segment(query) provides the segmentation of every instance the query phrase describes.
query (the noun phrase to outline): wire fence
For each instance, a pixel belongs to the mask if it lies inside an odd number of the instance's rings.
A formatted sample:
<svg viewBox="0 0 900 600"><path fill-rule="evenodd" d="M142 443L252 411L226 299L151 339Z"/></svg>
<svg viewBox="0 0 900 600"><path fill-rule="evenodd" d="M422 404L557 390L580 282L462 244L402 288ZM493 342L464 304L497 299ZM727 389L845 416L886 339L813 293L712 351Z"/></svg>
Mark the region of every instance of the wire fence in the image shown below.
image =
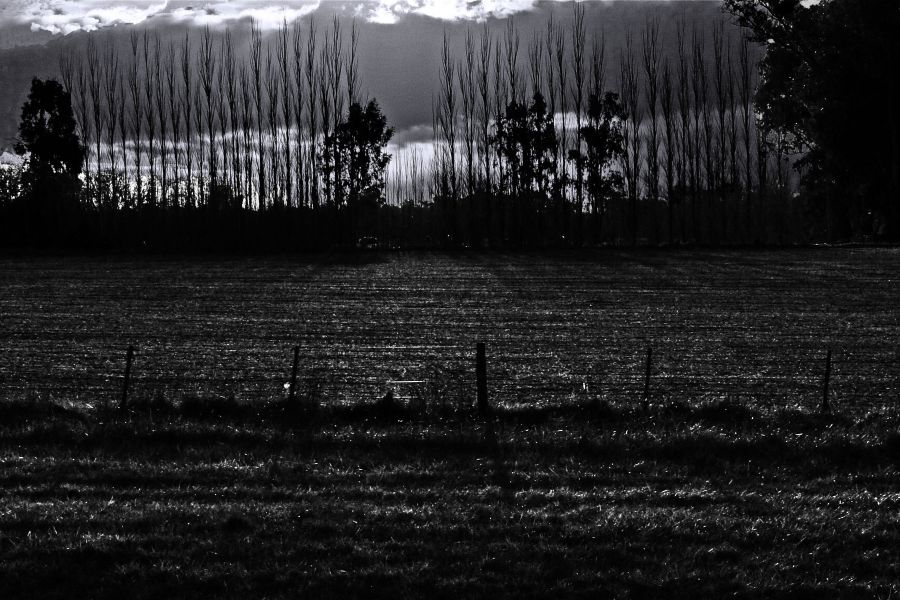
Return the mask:
<svg viewBox="0 0 900 600"><path fill-rule="evenodd" d="M486 374L489 403L506 407L558 405L601 400L616 404L667 403L680 402L690 404L729 399L754 407L819 407L827 385L827 397L834 408L849 412L900 408L900 372L896 354L833 348L828 362L828 348L785 351L773 361L746 353L702 360L673 344L623 349L614 354L543 351L537 346L512 349L501 343L486 344ZM398 400L429 405L471 406L476 400L476 343L467 345L351 346L329 352L324 348L299 345L295 394L299 402L312 401L325 405L373 402L390 391ZM241 402L263 402L288 398L292 382L293 354L291 347L275 347L250 354L208 346L177 348L138 344L129 371L129 398L136 402L158 398L177 403L189 397L233 398ZM84 405L115 405L120 401L128 362L126 348L118 347L101 356L78 356L76 361L61 352L45 354L42 364L14 361L3 365L0 377L0 395L8 399L38 398Z"/></svg>

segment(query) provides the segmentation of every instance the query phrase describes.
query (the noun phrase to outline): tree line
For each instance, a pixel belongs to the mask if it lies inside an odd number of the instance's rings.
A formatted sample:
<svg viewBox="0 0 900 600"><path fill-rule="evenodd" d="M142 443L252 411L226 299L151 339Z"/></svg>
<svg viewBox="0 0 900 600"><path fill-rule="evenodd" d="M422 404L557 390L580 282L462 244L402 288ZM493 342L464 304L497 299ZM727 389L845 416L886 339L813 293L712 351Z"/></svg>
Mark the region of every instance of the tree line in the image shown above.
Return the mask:
<svg viewBox="0 0 900 600"><path fill-rule="evenodd" d="M651 18L640 32L626 31L622 47L608 49L602 31L587 37L584 4L574 4L571 22L566 28L552 21L526 41L510 20L505 32L493 35L486 25L480 32L467 31L462 53L455 56L446 37L443 45L440 86L434 109L437 152L427 192L442 218L442 237L520 245L532 243L555 245L693 243L789 243L815 234L800 217L802 206L795 200L796 178L791 169L792 155L775 130L763 130L755 112L754 97L760 48L722 20L709 32L681 20L663 27ZM409 185L397 187L400 200Z"/></svg>
<svg viewBox="0 0 900 600"><path fill-rule="evenodd" d="M760 47L722 20L708 32L682 19L664 26L651 18L640 32L626 31L622 47L608 48L603 32L587 32L584 4L574 3L569 26L550 21L526 40L511 18L504 32L473 25L459 41L443 35L433 110L434 142L425 148L398 148L393 157L386 152L393 132L375 100L361 100L358 29L334 19L320 30L316 23L285 25L268 38L252 23L248 43L237 45L231 31L165 41L157 33L132 31L125 53L91 35L80 53L65 55L60 63L61 94L68 97L76 138L78 176L65 194L37 187L18 172L0 171L0 208L5 214L4 240L44 239L111 246L248 248L261 247L304 248L354 244L373 239L398 245L459 246L579 246L587 244L788 243L826 236L825 226L798 194L794 164L798 151L792 132L756 114Z"/></svg>
<svg viewBox="0 0 900 600"><path fill-rule="evenodd" d="M207 237L210 245L253 246L260 240L291 248L350 242L375 220L388 158L383 150L393 133L375 99L361 100L358 84L358 31L355 24L347 31L336 17L321 33L313 21L308 28L285 24L266 42L257 23L251 23L249 44L239 49L229 29L217 38L207 27L196 41L189 33L180 41L164 42L158 32L131 31L128 52L123 53L112 43L89 35L80 54L64 54L60 61L60 78L80 143L75 202L49 199L66 212L67 227L57 221L51 231L34 221L23 237L107 240L111 243L169 245ZM34 209L47 195L5 172L7 194L0 200L7 209ZM48 83L35 80L22 120L39 116ZM19 144L23 153L34 150Z"/></svg>

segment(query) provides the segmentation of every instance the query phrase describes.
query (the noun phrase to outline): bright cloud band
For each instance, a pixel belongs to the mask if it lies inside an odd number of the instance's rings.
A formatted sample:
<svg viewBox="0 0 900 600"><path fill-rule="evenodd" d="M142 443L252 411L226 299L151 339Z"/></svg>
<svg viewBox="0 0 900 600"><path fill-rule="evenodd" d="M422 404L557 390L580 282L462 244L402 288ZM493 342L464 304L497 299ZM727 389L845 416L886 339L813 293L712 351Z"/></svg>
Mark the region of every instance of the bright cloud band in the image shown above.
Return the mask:
<svg viewBox="0 0 900 600"><path fill-rule="evenodd" d="M285 21L290 22L314 12L328 0L204 0L193 2L185 0L13 0L0 9L0 21L9 20L29 24L34 31L42 30L57 34L66 34L78 31L90 31L120 25L135 25L158 17L203 26L222 26L230 22L254 18L263 29L275 29ZM492 17L503 18L517 13L534 9L539 0L348 0L329 4L372 22L388 24L397 22L407 15L420 15L446 21L481 20Z"/></svg>

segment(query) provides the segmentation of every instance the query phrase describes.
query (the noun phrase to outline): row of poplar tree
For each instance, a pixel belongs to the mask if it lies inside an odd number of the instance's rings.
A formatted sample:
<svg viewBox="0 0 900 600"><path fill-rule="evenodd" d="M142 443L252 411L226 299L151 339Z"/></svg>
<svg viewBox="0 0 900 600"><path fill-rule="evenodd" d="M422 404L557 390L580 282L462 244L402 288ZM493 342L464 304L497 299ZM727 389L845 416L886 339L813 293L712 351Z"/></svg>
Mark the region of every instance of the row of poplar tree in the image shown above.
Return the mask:
<svg viewBox="0 0 900 600"><path fill-rule="evenodd" d="M753 105L760 49L722 18L708 33L679 19L662 31L657 20L648 20L640 32L625 31L623 46L608 50L602 31L587 35L584 5L575 4L570 26L562 27L552 21L526 41L511 20L503 35L468 30L461 53L444 37L439 90L433 112L437 151L430 169L416 156L401 160L396 171L399 181L392 191L399 202L415 189L434 199L443 218L445 235L485 236L510 242L629 243L687 242L732 243L795 241L808 234L795 198L796 180L781 132L762 130ZM413 184L425 171L430 186Z"/></svg>
<svg viewBox="0 0 900 600"><path fill-rule="evenodd" d="M230 30L215 38L207 28L199 38L165 42L151 31L132 32L126 53L89 35L81 53L63 55L60 65L62 85L69 91L78 134L83 143L81 207L106 219L82 219L83 235L156 240L171 237L173 227L192 237L203 223L213 238L277 235L304 238L295 245L353 244L368 236L400 244L459 245L580 245L591 243L782 241L798 238L789 162L776 133L760 133L753 105L757 50L722 21L708 34L681 21L665 32L651 19L640 33L626 32L623 47L607 51L603 33L587 34L584 5L574 4L570 27L551 21L526 42L511 19L505 32L470 27L458 53L445 33L433 113L434 142L430 152L401 148L393 158L385 150L393 132L375 101L360 100L359 31L334 19L320 31L315 21L285 25L265 40L256 23L251 25L249 44L236 44ZM663 51L666 36L674 40L675 53Z"/></svg>

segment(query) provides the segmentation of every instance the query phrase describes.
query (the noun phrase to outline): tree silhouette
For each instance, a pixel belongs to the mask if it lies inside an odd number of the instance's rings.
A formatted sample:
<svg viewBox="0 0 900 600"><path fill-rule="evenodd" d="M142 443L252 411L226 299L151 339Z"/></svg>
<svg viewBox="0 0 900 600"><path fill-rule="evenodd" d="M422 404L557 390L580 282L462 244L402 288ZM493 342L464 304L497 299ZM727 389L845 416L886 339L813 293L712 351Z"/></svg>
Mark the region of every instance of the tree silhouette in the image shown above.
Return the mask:
<svg viewBox="0 0 900 600"><path fill-rule="evenodd" d="M27 156L22 175L25 227L37 242L51 241L58 236L67 222L66 217L78 209L79 176L84 162L84 150L78 136L69 92L58 82L51 79L46 81L35 78L32 82L30 93L22 109L18 140L15 146L16 154Z"/></svg>
<svg viewBox="0 0 900 600"><path fill-rule="evenodd" d="M823 197L832 236L841 236L852 232L838 229L841 224L855 224L859 232L884 233L896 238L900 232L900 43L896 34L900 26L900 12L896 0L825 0L807 7L799 0L726 0L726 8L736 15L742 24L752 29L754 39L766 44L767 52L760 69L761 80L756 100L764 131L774 132L768 139L786 143L786 152L806 152L800 164L808 191ZM872 217L891 229L866 222L871 210Z"/></svg>
<svg viewBox="0 0 900 600"><path fill-rule="evenodd" d="M386 118L381 111L377 102L373 99L364 107L355 101L350 105L346 120L338 124L333 132L325 137L320 149L319 159L322 164L322 171L332 190L332 208L340 217L341 225L339 234L350 235L343 242L355 240L361 235L373 231L376 211L384 202L385 172L391 157L385 150L394 132L393 128L387 126Z"/></svg>
<svg viewBox="0 0 900 600"><path fill-rule="evenodd" d="M570 151L569 157L586 175L586 186L590 202L590 210L592 221L592 237L595 242L599 239L604 216L611 205L622 199L624 180L621 173L616 166L623 153L624 136L622 131L625 113L617 94L608 92L602 95L598 93L591 93L588 102L587 124L581 127L580 134L586 150L582 151L574 149Z"/></svg>
<svg viewBox="0 0 900 600"><path fill-rule="evenodd" d="M550 189L552 162L552 153L556 146L556 133L552 115L548 111L542 94L536 93L530 105L513 100L507 106L505 112L497 121L495 134L492 140L496 151L508 166L504 174L503 189L510 194L529 194L537 191L546 192Z"/></svg>
<svg viewBox="0 0 900 600"><path fill-rule="evenodd" d="M114 248L311 248L356 242L362 235L375 235L403 245L534 246L660 241L668 215L668 239L704 241L809 239L795 211L803 196L793 194L797 180L788 170L790 148L769 145L797 139L785 126L760 136L754 106L756 45L741 45L737 70L732 64L733 30L720 26L709 45L699 27L687 28L684 16L657 34L655 21L628 35L619 57L618 97L605 97L605 44L602 36L585 30L577 6L571 31L552 22L532 37L524 57L518 29L511 21L498 33L494 24L468 30L464 41L447 38L441 48L440 88L435 95L433 157L415 148L404 149L388 169L385 145L391 130L359 101L357 30L351 28L348 41L336 17L320 36L313 21L283 25L277 35L265 36L254 21L236 36L203 30L167 44L151 30L132 32L130 48L111 36L85 37L79 52L62 55L59 68L65 88L70 91L82 148L83 190L69 203L75 217L55 221L79 224L78 244ZM0 239L31 244L24 223L27 197L17 169L7 169L0 202ZM894 113L873 97L884 119L881 142L893 139ZM46 231L49 217L29 216ZM673 33L677 54L664 55ZM42 194L65 205L65 195ZM892 161L890 149L879 156Z"/></svg>
<svg viewBox="0 0 900 600"><path fill-rule="evenodd" d="M534 241L536 233L532 223L527 222L535 216L538 211L549 205L552 188L552 177L557 141L555 125L542 94L536 92L530 105L516 100L511 101L498 119L492 141L496 153L505 167L501 172L500 184L501 194L507 196L510 201L508 208L508 225L518 244Z"/></svg>

